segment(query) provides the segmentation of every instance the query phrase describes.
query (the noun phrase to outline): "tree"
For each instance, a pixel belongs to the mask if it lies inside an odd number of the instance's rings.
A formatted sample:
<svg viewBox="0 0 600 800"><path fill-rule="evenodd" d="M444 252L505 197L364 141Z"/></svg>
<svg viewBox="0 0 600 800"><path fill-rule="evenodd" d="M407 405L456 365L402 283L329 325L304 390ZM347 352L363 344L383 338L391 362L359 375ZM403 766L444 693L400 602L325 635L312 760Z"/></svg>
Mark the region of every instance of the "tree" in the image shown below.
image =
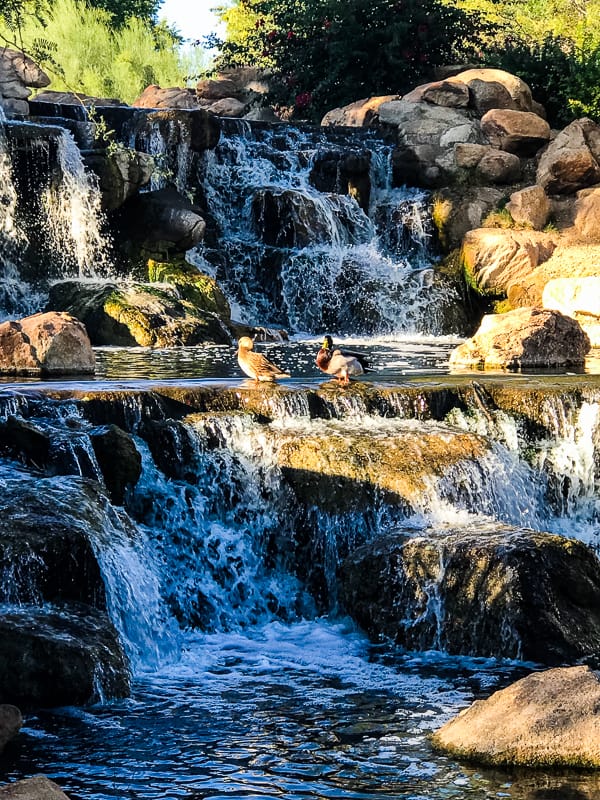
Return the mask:
<svg viewBox="0 0 600 800"><path fill-rule="evenodd" d="M270 70L275 78L277 100L294 108L297 116L316 118L325 110L373 94L403 93L432 74L435 66L474 57L474 52L487 28L476 11L468 12L437 0L325 0L240 0L233 9L221 11L221 15L227 26L228 37L221 45L220 67L245 64L252 64Z"/></svg>
<svg viewBox="0 0 600 800"><path fill-rule="evenodd" d="M127 20L133 17L150 22L155 22L160 4L162 0L88 0L88 4L92 7L102 9L108 12L112 17L114 22L117 26L121 26L125 24Z"/></svg>

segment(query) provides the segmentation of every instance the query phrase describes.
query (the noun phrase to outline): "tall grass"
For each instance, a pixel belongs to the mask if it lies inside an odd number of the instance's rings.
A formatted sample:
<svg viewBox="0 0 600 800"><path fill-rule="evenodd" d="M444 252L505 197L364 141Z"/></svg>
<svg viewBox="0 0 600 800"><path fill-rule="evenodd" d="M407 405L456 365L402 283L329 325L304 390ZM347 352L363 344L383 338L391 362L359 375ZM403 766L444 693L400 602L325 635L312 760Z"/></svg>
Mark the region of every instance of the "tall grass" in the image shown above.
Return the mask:
<svg viewBox="0 0 600 800"><path fill-rule="evenodd" d="M35 55L46 54L43 65L52 79L51 90L74 91L100 97L114 97L126 102L132 102L148 84L157 84L163 87L191 85L204 66L204 55L200 49L183 52L173 34L164 26L154 26L133 16L122 28L114 28L109 14L103 10L89 7L81 0L53 0L43 18L26 17L21 32L23 45L26 51ZM11 41L12 33L0 26L0 36Z"/></svg>

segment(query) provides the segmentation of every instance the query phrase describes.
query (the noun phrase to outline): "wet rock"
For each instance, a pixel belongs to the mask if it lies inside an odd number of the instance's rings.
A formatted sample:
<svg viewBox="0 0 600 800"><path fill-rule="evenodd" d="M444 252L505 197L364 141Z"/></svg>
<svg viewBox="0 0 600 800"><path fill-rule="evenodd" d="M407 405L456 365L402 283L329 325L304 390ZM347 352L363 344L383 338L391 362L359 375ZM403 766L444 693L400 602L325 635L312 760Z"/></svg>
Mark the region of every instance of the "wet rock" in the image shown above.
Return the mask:
<svg viewBox="0 0 600 800"><path fill-rule="evenodd" d="M0 798L3 800L69 800L68 796L62 791L58 785L44 776L39 775L35 777L13 782L0 787Z"/></svg>
<svg viewBox="0 0 600 800"><path fill-rule="evenodd" d="M309 178L310 182L318 191L342 194L349 194L354 197L363 210L368 213L371 188L370 179L371 155L368 150L351 152L336 150L318 151L314 158Z"/></svg>
<svg viewBox="0 0 600 800"><path fill-rule="evenodd" d="M534 156L550 139L550 128L547 122L534 113L507 109L500 109L496 107L487 112L481 119L482 131L491 143L502 150L524 157Z"/></svg>
<svg viewBox="0 0 600 800"><path fill-rule="evenodd" d="M203 109L181 110L171 110L151 112L141 120L141 129L145 131L147 135L152 133L152 128L157 128L164 142L170 142L176 146L181 147L189 146L190 150L195 153L201 153L208 149L216 147L220 137L220 125L215 116ZM173 140L175 129L178 133Z"/></svg>
<svg viewBox="0 0 600 800"><path fill-rule="evenodd" d="M141 475L142 469L142 460L131 436L121 428L113 424L108 426L105 430L93 432L90 436L91 442L107 488L111 501L115 505L123 505L126 490L135 486Z"/></svg>
<svg viewBox="0 0 600 800"><path fill-rule="evenodd" d="M51 287L50 302L53 306L68 309L84 321L93 343L99 345L170 347L186 346L207 342L230 344L232 339L227 320L223 320L218 315L197 307L191 300L182 299L176 287L168 284L138 283L94 283L74 281L66 281Z"/></svg>
<svg viewBox="0 0 600 800"><path fill-rule="evenodd" d="M486 764L506 766L592 768L600 768L600 680L598 674L584 665L554 669L532 674L493 694L488 699L477 701L443 726L432 737L433 745L455 757Z"/></svg>
<svg viewBox="0 0 600 800"><path fill-rule="evenodd" d="M556 311L533 308L521 308L502 314L484 316L479 328L473 337L453 350L450 356L449 363L451 368L519 369L527 367L580 366L584 364L586 355L590 348L590 341L577 321Z"/></svg>
<svg viewBox="0 0 600 800"><path fill-rule="evenodd" d="M569 194L600 182L600 126L587 118L583 118L572 123L559 133L541 156L537 172L537 183L541 185L548 194Z"/></svg>
<svg viewBox="0 0 600 800"><path fill-rule="evenodd" d="M69 314L53 311L49 311L14 321L8 321L0 324L0 373L36 375L86 374L95 372L95 356L86 329L80 321Z"/></svg>
<svg viewBox="0 0 600 800"><path fill-rule="evenodd" d="M95 150L85 155L85 165L99 177L99 187L102 193L102 208L106 211L112 211L120 207L129 198L136 194L139 189L148 184L152 176L155 166L154 158L148 154L129 149L118 149L114 151L103 151Z"/></svg>
<svg viewBox="0 0 600 800"><path fill-rule="evenodd" d="M1 753L7 743L17 735L21 728L23 723L21 712L16 706L5 704L0 706L0 751Z"/></svg>
<svg viewBox="0 0 600 800"><path fill-rule="evenodd" d="M0 452L20 460L27 465L42 468L47 465L50 452L50 436L35 424L11 415L4 421L0 422Z"/></svg>
<svg viewBox="0 0 600 800"><path fill-rule="evenodd" d="M550 204L547 196L544 190L541 186L535 185L516 191L511 195L506 207L516 224L523 224L530 227L535 230L542 230L548 221L550 210Z"/></svg>
<svg viewBox="0 0 600 800"><path fill-rule="evenodd" d="M373 639L388 638L410 649L440 649L453 654L517 658L552 665L596 656L600 643L600 562L591 548L580 542L551 534L509 528L498 523L479 530L425 531L422 535L400 532L381 537L357 549L345 560L341 571L340 598L345 608Z"/></svg>
<svg viewBox="0 0 600 800"><path fill-rule="evenodd" d="M15 703L24 708L83 704L103 698L127 697L129 693L129 669L116 632L106 613L88 606L72 604L58 606L46 604L42 607L28 605L5 607L0 614L0 701Z"/></svg>
<svg viewBox="0 0 600 800"><path fill-rule="evenodd" d="M462 245L461 256L468 283L480 293L499 296L505 295L510 284L532 273L535 268L549 258L557 247L558 237L554 234L534 231L492 228L479 228L468 232L465 236Z"/></svg>
<svg viewBox="0 0 600 800"><path fill-rule="evenodd" d="M151 259L148 263L148 277L151 282L166 283L174 286L181 298L192 303L197 309L217 314L224 319L230 319L231 311L228 301L214 278L200 271L182 259L173 261L165 262L156 261Z"/></svg>
<svg viewBox="0 0 600 800"><path fill-rule="evenodd" d="M139 429L139 434L148 444L154 463L168 478L195 481L194 469L197 465L198 455L189 427L176 420L171 419L163 420L156 420L148 419L143 421Z"/></svg>
<svg viewBox="0 0 600 800"><path fill-rule="evenodd" d="M434 212L433 216L440 242L446 252L461 247L464 237L469 231L480 228L482 223L489 213L497 209L504 196L502 190L496 187L475 186L460 188L447 188L439 190L436 194L434 201Z"/></svg>

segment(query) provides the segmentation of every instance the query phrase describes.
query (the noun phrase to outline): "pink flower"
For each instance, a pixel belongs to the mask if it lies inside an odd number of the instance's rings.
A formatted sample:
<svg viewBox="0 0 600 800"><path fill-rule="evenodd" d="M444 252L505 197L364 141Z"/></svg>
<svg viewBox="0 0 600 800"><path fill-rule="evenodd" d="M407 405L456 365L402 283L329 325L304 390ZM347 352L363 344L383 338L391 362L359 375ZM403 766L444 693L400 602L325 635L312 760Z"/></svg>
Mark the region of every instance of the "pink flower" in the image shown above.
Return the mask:
<svg viewBox="0 0 600 800"><path fill-rule="evenodd" d="M312 96L310 92L305 91L299 94L295 97L295 104L296 108L300 110L305 109L309 106L312 100Z"/></svg>
<svg viewBox="0 0 600 800"><path fill-rule="evenodd" d="M287 39L290 40L294 38L295 37L295 33L291 30L287 32Z"/></svg>

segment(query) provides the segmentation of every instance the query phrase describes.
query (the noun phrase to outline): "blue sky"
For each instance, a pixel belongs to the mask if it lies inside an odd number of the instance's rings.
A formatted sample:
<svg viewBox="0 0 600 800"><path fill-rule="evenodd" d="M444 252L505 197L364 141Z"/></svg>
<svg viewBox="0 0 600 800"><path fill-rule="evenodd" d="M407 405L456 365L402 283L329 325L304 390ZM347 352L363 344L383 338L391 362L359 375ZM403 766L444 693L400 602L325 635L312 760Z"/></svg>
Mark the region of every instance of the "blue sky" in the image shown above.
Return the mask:
<svg viewBox="0 0 600 800"><path fill-rule="evenodd" d="M197 39L214 31L217 25L217 20L211 12L212 7L227 4L222 0L164 0L159 10L159 19L166 19L170 24L174 25L182 36L191 39Z"/></svg>

